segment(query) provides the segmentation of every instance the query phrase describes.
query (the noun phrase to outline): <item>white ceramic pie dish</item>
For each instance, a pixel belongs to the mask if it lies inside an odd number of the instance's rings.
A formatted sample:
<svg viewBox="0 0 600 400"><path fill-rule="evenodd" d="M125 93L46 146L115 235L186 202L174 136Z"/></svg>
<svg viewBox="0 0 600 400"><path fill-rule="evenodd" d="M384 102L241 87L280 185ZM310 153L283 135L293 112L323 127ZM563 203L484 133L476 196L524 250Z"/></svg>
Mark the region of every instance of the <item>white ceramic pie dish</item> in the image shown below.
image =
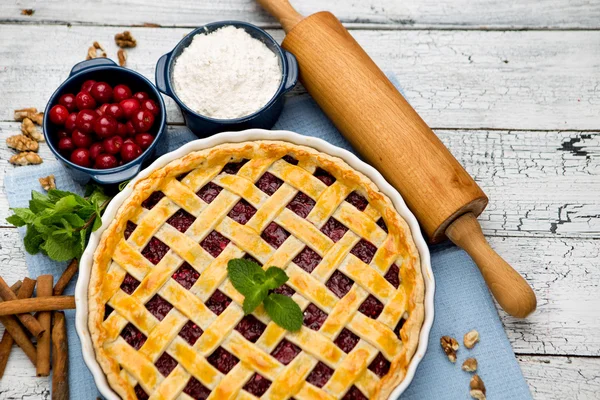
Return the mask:
<svg viewBox="0 0 600 400"><path fill-rule="evenodd" d="M332 145L322 139L302 135L288 131L271 131L259 129L252 129L239 132L225 132L207 138L196 140L160 157L136 176L110 203L104 213L102 227L92 234L80 262L79 275L75 291L76 311L76 329L81 341L83 357L94 378L100 393L108 399L120 399L109 386L105 375L96 359L88 327L88 287L94 252L104 230L114 218L118 209L126 198L130 196L134 183L170 162L183 156L190 152L212 147L225 143L233 143L257 140L280 140L294 144L308 146L327 154L343 159L346 163L372 180L382 193L390 198L399 214L404 218L410 228L415 244L420 254L422 273L425 284L425 317L419 337L418 347L410 363L404 380L391 394L389 399L397 399L409 385L421 360L426 352L430 330L434 320L434 296L435 286L428 248L416 219L406 205L400 194L388 183L378 171L348 151Z"/></svg>

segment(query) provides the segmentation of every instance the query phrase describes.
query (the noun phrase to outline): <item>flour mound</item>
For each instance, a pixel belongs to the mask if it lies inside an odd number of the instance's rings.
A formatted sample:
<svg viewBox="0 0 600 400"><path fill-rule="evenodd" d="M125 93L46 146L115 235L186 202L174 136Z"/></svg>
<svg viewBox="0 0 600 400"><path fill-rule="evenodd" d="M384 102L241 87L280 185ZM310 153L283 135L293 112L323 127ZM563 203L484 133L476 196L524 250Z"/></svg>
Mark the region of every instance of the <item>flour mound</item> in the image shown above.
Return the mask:
<svg viewBox="0 0 600 400"><path fill-rule="evenodd" d="M282 74L277 55L267 48L265 44L249 35L244 29L231 26L227 26L207 34L197 34L189 45L175 61L173 73L173 81L176 94L187 107L204 116L219 119L230 119L243 117L254 113L269 102L280 86Z"/></svg>

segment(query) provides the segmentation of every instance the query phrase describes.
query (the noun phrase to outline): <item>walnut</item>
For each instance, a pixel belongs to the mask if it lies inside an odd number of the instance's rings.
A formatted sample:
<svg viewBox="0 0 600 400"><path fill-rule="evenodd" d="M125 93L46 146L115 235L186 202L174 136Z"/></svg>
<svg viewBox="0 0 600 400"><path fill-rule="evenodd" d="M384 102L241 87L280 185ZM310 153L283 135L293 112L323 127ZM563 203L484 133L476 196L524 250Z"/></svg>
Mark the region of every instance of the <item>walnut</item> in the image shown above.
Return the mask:
<svg viewBox="0 0 600 400"><path fill-rule="evenodd" d="M462 370L468 372L474 372L477 370L478 364L476 359L474 358L468 358L463 362L462 366Z"/></svg>
<svg viewBox="0 0 600 400"><path fill-rule="evenodd" d="M459 348L459 344L456 339L449 336L442 336L440 340L441 347L447 356L450 362L455 363L456 361L456 352Z"/></svg>
<svg viewBox="0 0 600 400"><path fill-rule="evenodd" d="M463 340L464 346L468 349L472 349L479 340L479 333L475 330L471 330L471 331L465 334Z"/></svg>
<svg viewBox="0 0 600 400"><path fill-rule="evenodd" d="M43 121L43 113L41 112L38 113L36 108L32 107L30 108L19 109L14 111L14 119L17 121L23 121L24 118L29 118L38 125L42 125Z"/></svg>
<svg viewBox="0 0 600 400"><path fill-rule="evenodd" d="M472 398L474 398L478 400L485 400L486 398L486 389L484 384L480 377L476 374L471 378L470 383L470 394Z"/></svg>
<svg viewBox="0 0 600 400"><path fill-rule="evenodd" d="M115 43L121 48L131 48L136 47L137 43L135 39L131 35L130 31L124 31L124 32L116 34L115 37Z"/></svg>
<svg viewBox="0 0 600 400"><path fill-rule="evenodd" d="M93 58L107 57L105 50L102 45L98 42L94 41L92 46L89 47L87 53L86 60L95 59ZM99 49L100 53L97 53Z"/></svg>
<svg viewBox="0 0 600 400"><path fill-rule="evenodd" d="M119 64L122 67L126 65L127 55L127 54L124 49L119 49L117 53Z"/></svg>
<svg viewBox="0 0 600 400"><path fill-rule="evenodd" d="M35 12L35 10L33 9L21 9L21 15L28 16L32 16Z"/></svg>
<svg viewBox="0 0 600 400"><path fill-rule="evenodd" d="M52 189L56 189L55 179L54 175L50 175L48 176L39 178L39 181L43 189L47 191Z"/></svg>
<svg viewBox="0 0 600 400"><path fill-rule="evenodd" d="M44 137L43 136L37 129L33 123L32 120L26 117L23 120L21 128L22 133L30 138L39 142L43 142L44 141Z"/></svg>
<svg viewBox="0 0 600 400"><path fill-rule="evenodd" d="M13 155L9 160L10 163L14 165L20 165L20 166L40 164L43 162L41 158L37 153L31 152L21 152L21 153Z"/></svg>
<svg viewBox="0 0 600 400"><path fill-rule="evenodd" d="M5 140L8 147L12 148L19 151L32 151L37 152L39 148L39 145L37 141L33 140L26 136L22 134L18 135L11 136Z"/></svg>

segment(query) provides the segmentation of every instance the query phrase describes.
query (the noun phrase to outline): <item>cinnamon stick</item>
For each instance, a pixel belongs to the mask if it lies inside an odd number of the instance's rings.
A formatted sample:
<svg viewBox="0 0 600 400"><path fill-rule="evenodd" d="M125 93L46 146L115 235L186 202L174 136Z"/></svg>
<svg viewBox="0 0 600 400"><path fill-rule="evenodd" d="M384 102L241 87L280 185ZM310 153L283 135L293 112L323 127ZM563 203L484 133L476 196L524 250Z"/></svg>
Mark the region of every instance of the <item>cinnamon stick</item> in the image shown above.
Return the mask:
<svg viewBox="0 0 600 400"><path fill-rule="evenodd" d="M52 395L52 400L69 400L68 369L68 347L65 317L63 312L54 312L54 320L52 328L53 360Z"/></svg>
<svg viewBox="0 0 600 400"><path fill-rule="evenodd" d="M38 321L30 314L26 311L17 311L18 315L17 316L26 328L31 332L34 337L39 338L44 330ZM5 303L0 304L0 306L5 306L6 302L31 300L32 299L18 300L17 301L17 297L6 283L2 277L0 277L0 296L5 302ZM8 313L11 314L16 314L14 313ZM1 315L7 315L5 314L0 314Z"/></svg>
<svg viewBox="0 0 600 400"><path fill-rule="evenodd" d="M75 301L74 296L52 296L54 297L40 298L34 298L18 300L7 301L0 303L0 316L41 311L50 311L70 309L75 309Z"/></svg>
<svg viewBox="0 0 600 400"><path fill-rule="evenodd" d="M53 295L56 296L62 295L64 290L71 280L76 273L77 273L79 264L77 259L73 259L69 264L63 273L54 286Z"/></svg>
<svg viewBox="0 0 600 400"><path fill-rule="evenodd" d="M36 373L38 377L44 376L48 376L50 372L50 358L51 336L51 312L45 311L39 313L38 320L45 331L38 340L37 345L37 356ZM53 293L53 275L43 275L38 277L37 298L51 297Z"/></svg>
<svg viewBox="0 0 600 400"><path fill-rule="evenodd" d="M13 343L15 343L22 348L25 353L35 365L36 361L36 350L17 320L14 316L8 316L6 317L0 317L0 321L6 328L1 342L0 343L0 378L2 377ZM30 297L33 293L35 281L25 278L28 282L24 288L22 282L18 281L11 286L11 290L18 293L17 297L22 298Z"/></svg>

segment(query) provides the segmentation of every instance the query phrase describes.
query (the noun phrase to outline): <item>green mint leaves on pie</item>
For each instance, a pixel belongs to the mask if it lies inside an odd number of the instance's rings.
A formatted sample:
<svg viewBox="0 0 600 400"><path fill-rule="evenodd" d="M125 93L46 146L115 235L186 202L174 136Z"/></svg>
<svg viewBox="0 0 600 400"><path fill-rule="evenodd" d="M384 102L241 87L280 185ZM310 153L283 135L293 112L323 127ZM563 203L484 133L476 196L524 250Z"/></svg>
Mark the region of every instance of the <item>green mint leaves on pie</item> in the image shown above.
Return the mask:
<svg viewBox="0 0 600 400"><path fill-rule="evenodd" d="M24 239L24 245L27 252L34 254L41 252L56 261L68 261L74 258L80 258L86 245L90 233L98 229L101 225L101 214L110 199L99 186L91 186L85 198L74 193L53 189L46 194L32 191L32 196L28 208L11 208L14 214L6 218L8 222L18 227L26 226L27 230Z"/></svg>
<svg viewBox="0 0 600 400"><path fill-rule="evenodd" d="M303 321L303 314L298 304L289 297L271 292L286 283L289 279L285 271L277 267L269 267L266 271L259 265L251 261L243 259L233 259L228 262L227 270L229 278L233 285L244 297L243 309L245 314L247 315L254 311L262 302L267 313L276 324L289 331L296 331L301 328Z"/></svg>

